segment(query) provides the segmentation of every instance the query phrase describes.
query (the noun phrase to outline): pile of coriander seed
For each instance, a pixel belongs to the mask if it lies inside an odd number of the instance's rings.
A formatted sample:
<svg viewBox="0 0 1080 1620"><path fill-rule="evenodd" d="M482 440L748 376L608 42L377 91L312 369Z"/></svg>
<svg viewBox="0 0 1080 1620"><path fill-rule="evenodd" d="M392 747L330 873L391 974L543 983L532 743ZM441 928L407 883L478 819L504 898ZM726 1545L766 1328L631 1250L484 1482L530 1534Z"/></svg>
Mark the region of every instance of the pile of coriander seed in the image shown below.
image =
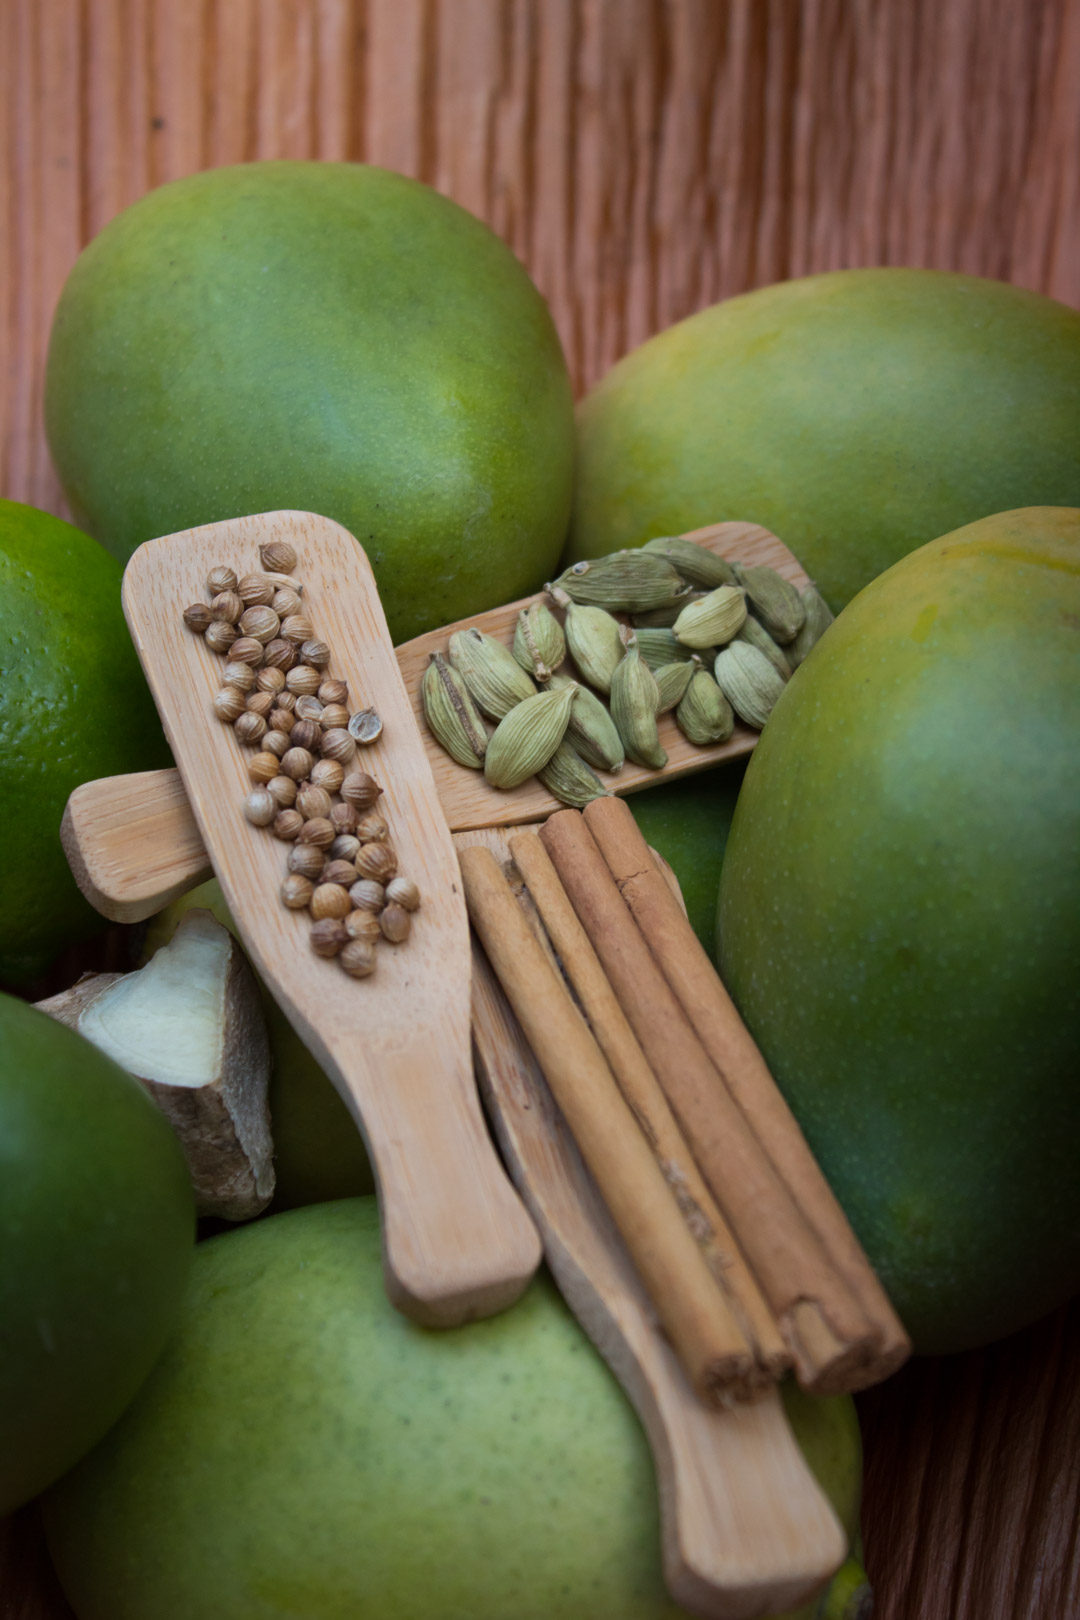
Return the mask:
<svg viewBox="0 0 1080 1620"><path fill-rule="evenodd" d="M399 874L387 822L376 806L383 787L357 764L358 749L376 740L383 728L373 709L350 710L348 685L330 674L331 651L317 636L302 603L303 585L294 575L298 560L293 546L275 540L260 547L262 571L240 577L226 565L211 569L205 582L210 601L191 604L183 614L185 625L225 662L222 683L213 700L213 712L252 753L247 766L253 785L242 807L245 819L290 846L280 896L286 908L311 914L310 945L316 955L334 959L353 978L373 973L379 941L400 944L406 940L421 896L415 881Z"/></svg>

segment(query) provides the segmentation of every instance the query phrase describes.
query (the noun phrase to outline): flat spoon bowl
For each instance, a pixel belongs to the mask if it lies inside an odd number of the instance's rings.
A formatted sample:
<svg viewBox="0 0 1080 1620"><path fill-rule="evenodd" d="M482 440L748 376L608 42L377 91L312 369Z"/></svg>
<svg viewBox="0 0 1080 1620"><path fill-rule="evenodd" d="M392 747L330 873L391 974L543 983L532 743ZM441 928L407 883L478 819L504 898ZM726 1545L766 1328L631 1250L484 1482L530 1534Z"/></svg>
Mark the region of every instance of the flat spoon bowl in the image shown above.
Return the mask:
<svg viewBox="0 0 1080 1620"><path fill-rule="evenodd" d="M539 1239L493 1148L480 1111L471 1062L469 929L454 850L366 556L347 531L323 517L288 512L224 522L148 542L135 551L124 575L124 611L177 763L185 801L248 953L299 1034L338 1088L362 1130L377 1177L382 1215L386 1285L393 1303L420 1322L442 1326L500 1310L516 1299L539 1264ZM306 607L317 636L332 648L331 672L383 717L383 734L359 762L385 789L379 801L403 872L417 881L423 900L407 943L379 945L375 974L355 981L309 947L310 916L284 908L279 895L289 847L243 819L250 755L210 707L224 664L182 621L184 607L205 597L204 581L213 565L230 565L239 576L259 571L259 546L286 539L297 551Z"/></svg>

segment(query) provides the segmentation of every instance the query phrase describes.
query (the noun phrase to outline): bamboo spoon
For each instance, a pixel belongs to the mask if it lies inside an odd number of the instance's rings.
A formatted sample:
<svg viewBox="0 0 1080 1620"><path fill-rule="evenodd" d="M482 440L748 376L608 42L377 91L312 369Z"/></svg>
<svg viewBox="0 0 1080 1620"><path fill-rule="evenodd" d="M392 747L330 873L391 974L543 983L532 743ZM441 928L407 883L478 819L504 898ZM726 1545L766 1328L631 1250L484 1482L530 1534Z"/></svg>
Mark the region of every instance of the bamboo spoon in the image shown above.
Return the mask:
<svg viewBox="0 0 1080 1620"><path fill-rule="evenodd" d="M210 864L177 771L166 770L88 782L72 792L60 834L76 879L91 904L114 921L133 922L147 917L208 876ZM472 625L509 642L519 609L540 598L535 595L426 634L397 648L396 656L422 736L444 816L452 830L532 823L560 807L536 779L506 793L491 787L479 772L459 767L432 738L423 719L419 687L432 652L443 649L454 630ZM701 749L685 740L670 714L660 718L660 737L669 761L659 773L628 762L617 775L599 774L612 791L620 795L750 753L759 734L738 724L729 742ZM697 531L688 537L733 561L769 565L801 588L809 579L790 551L770 532L753 524L728 522Z"/></svg>
<svg viewBox="0 0 1080 1620"><path fill-rule="evenodd" d="M454 849L392 647L370 565L350 534L326 519L303 513L279 513L216 524L143 544L129 562L122 587L125 614L174 754L192 814L246 948L297 1031L338 1088L362 1130L379 1182L387 1292L399 1308L427 1325L450 1324L499 1310L516 1299L539 1263L538 1236L500 1165L485 1129L472 1073L469 1020L469 935ZM312 624L332 649L332 672L382 715L384 737L365 751L365 766L385 788L380 802L404 871L419 884L424 903L407 946L382 948L376 973L364 982L353 982L308 949L308 921L282 907L278 893L284 869L284 845L244 821L240 807L250 786L245 754L231 729L217 722L209 703L220 681L221 662L181 621L184 607L201 596L211 566L226 564L242 575L256 568L260 544L287 539L296 549Z"/></svg>
<svg viewBox="0 0 1080 1620"><path fill-rule="evenodd" d="M543 1235L545 1256L567 1301L623 1385L645 1428L657 1467L665 1580L673 1599L692 1612L716 1620L747 1620L804 1603L845 1557L845 1536L792 1435L775 1388L753 1403L718 1412L704 1408L655 1322L655 1314L482 950L474 945L473 1030L478 1074L490 1117L512 1175ZM482 844L508 865L509 835L492 829L455 835L458 849Z"/></svg>

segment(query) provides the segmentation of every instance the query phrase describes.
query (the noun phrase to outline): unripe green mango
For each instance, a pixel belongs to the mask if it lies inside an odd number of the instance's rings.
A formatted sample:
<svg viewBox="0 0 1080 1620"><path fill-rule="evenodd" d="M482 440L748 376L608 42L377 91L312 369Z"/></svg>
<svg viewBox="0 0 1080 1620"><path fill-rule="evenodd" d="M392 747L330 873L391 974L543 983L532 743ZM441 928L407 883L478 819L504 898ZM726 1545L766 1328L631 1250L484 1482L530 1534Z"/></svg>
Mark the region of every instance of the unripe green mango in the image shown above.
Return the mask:
<svg viewBox="0 0 1080 1620"><path fill-rule="evenodd" d="M907 552L953 529L993 513L1035 504L1080 505L1080 313L1046 298L994 281L933 271L876 269L836 272L788 282L729 299L665 330L620 361L583 402L579 414L577 484L569 554L575 560L728 519L751 520L769 527L796 553L835 611Z"/></svg>
<svg viewBox="0 0 1080 1620"><path fill-rule="evenodd" d="M1080 1282L1080 825L1080 510L1039 508L999 514L938 539L894 566L857 596L790 679L750 760L729 836L720 887L721 972L920 1351L943 1352L973 1347L1018 1329L1070 1297Z"/></svg>
<svg viewBox="0 0 1080 1620"><path fill-rule="evenodd" d="M115 218L84 251L64 288L51 334L45 400L49 444L68 498L84 527L123 560L143 540L197 524L278 508L305 508L335 518L359 539L372 562L395 641L526 593L551 574L564 539L569 509L573 443L571 392L564 358L545 303L512 253L479 221L423 184L377 168L348 163L272 162L214 169L160 187Z"/></svg>
<svg viewBox="0 0 1080 1620"><path fill-rule="evenodd" d="M378 1217L373 1199L323 1204L262 1220L199 1245L183 1325L140 1400L89 1459L51 1493L46 1503L50 1548L78 1620L467 1620L688 1620L662 1584L655 1480L648 1448L629 1403L543 1273L510 1311L462 1327L432 1332L393 1311L382 1287ZM860 1447L854 1405L848 1398L813 1399L793 1388L785 1394L789 1417L810 1463L853 1538L858 1514Z"/></svg>

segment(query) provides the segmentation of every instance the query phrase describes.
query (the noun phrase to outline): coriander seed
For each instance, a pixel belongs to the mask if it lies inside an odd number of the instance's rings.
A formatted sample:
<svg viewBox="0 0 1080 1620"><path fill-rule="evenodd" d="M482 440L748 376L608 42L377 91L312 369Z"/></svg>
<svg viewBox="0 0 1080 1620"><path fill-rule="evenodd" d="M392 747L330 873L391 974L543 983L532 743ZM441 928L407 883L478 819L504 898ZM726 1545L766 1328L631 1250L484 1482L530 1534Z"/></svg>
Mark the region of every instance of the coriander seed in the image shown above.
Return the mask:
<svg viewBox="0 0 1080 1620"><path fill-rule="evenodd" d="M325 856L323 851L314 845L296 841L290 850L287 859L288 870L293 873L297 873L314 882L319 876L325 863Z"/></svg>
<svg viewBox="0 0 1080 1620"><path fill-rule="evenodd" d="M364 939L350 938L337 955L337 961L343 970L352 977L359 978L369 976L376 968L376 954L373 945Z"/></svg>
<svg viewBox="0 0 1080 1620"><path fill-rule="evenodd" d="M281 586L276 591L271 604L281 619L300 613L302 606L301 597L292 586Z"/></svg>
<svg viewBox="0 0 1080 1620"><path fill-rule="evenodd" d="M289 872L281 883L280 896L283 903L288 909L301 910L308 908L314 890L314 884L300 873Z"/></svg>
<svg viewBox="0 0 1080 1620"><path fill-rule="evenodd" d="M300 648L300 657L303 662L317 669L322 670L329 664L331 656L330 648L327 644L317 639L311 639L303 642Z"/></svg>
<svg viewBox="0 0 1080 1620"><path fill-rule="evenodd" d="M268 667L280 669L283 673L289 670L297 663L297 653L292 644L279 638L275 638L268 642L265 649L265 662Z"/></svg>
<svg viewBox="0 0 1080 1620"><path fill-rule="evenodd" d="M310 620L304 613L288 615L281 624L281 634L283 638L299 646L309 640L313 639L313 628Z"/></svg>
<svg viewBox="0 0 1080 1620"><path fill-rule="evenodd" d="M334 679L323 680L317 694L322 702L327 705L335 704L345 706L348 702L348 688L346 682Z"/></svg>
<svg viewBox="0 0 1080 1620"><path fill-rule="evenodd" d="M206 580L206 587L211 597L227 591L235 591L238 582L235 572L227 566L215 566L209 573Z"/></svg>
<svg viewBox="0 0 1080 1620"><path fill-rule="evenodd" d="M310 666L302 664L296 664L286 674L286 688L298 696L307 694L314 695L317 691L320 681L319 671Z"/></svg>
<svg viewBox="0 0 1080 1620"><path fill-rule="evenodd" d="M280 764L281 773L299 782L307 779L314 763L313 755L305 748L298 746L293 746L288 749L281 759Z"/></svg>
<svg viewBox="0 0 1080 1620"><path fill-rule="evenodd" d="M263 738L267 729L266 721L261 715L249 710L244 710L235 721L234 729L235 733L242 744L249 746L259 743Z"/></svg>
<svg viewBox="0 0 1080 1620"><path fill-rule="evenodd" d="M311 779L313 785L324 789L331 795L337 793L344 778L344 769L337 761L324 759L319 759L312 768Z"/></svg>
<svg viewBox="0 0 1080 1620"><path fill-rule="evenodd" d="M273 754L280 760L291 745L288 733L274 729L268 729L262 740L262 745L264 750Z"/></svg>
<svg viewBox="0 0 1080 1620"><path fill-rule="evenodd" d="M346 730L335 728L323 732L321 753L325 756L343 763L352 762L356 753L356 743Z"/></svg>
<svg viewBox="0 0 1080 1620"><path fill-rule="evenodd" d="M318 955L324 957L336 957L348 942L349 938L341 920L331 917L325 917L315 922L309 936L312 950Z"/></svg>
<svg viewBox="0 0 1080 1620"><path fill-rule="evenodd" d="M386 891L383 884L371 878L358 879L349 889L351 903L358 910L373 913L380 911L386 902Z"/></svg>
<svg viewBox="0 0 1080 1620"><path fill-rule="evenodd" d="M284 689L285 683L284 674L279 668L267 666L259 669L256 678L257 689L276 695Z"/></svg>
<svg viewBox="0 0 1080 1620"><path fill-rule="evenodd" d="M320 717L320 723L325 730L338 729L347 729L350 717L348 709L342 704L327 704L323 707Z"/></svg>
<svg viewBox="0 0 1080 1620"><path fill-rule="evenodd" d="M255 691L248 694L246 700L246 706L248 711L258 714L266 721L274 705L273 696L269 693Z"/></svg>
<svg viewBox="0 0 1080 1620"><path fill-rule="evenodd" d="M277 808L272 797L265 787L256 787L250 791L244 802L243 813L248 822L257 827L269 826L277 813Z"/></svg>
<svg viewBox="0 0 1080 1620"><path fill-rule="evenodd" d="M333 801L326 790L309 782L299 786L296 804L305 819L324 819L330 826L329 816Z"/></svg>
<svg viewBox="0 0 1080 1620"><path fill-rule="evenodd" d="M322 734L321 729L316 722L300 720L296 720L290 733L295 747L305 749L314 756L319 752L322 740Z"/></svg>
<svg viewBox="0 0 1080 1620"><path fill-rule="evenodd" d="M248 773L252 780L266 785L277 776L280 770L280 763L276 756L268 751L261 751L254 754L248 762Z"/></svg>
<svg viewBox="0 0 1080 1620"><path fill-rule="evenodd" d="M331 811L330 818L338 834L353 834L359 816L354 807L346 803L335 803Z"/></svg>
<svg viewBox="0 0 1080 1620"><path fill-rule="evenodd" d="M376 780L368 773L357 771L346 775L340 789L341 798L359 812L370 809L381 795L383 790Z"/></svg>
<svg viewBox="0 0 1080 1620"><path fill-rule="evenodd" d="M364 940L372 944L376 943L382 936L378 918L373 909L357 909L350 912L344 919L345 928L351 938Z"/></svg>
<svg viewBox="0 0 1080 1620"><path fill-rule="evenodd" d="M276 698L278 708L287 710L295 714L296 695L284 689L278 693Z"/></svg>
<svg viewBox="0 0 1080 1620"><path fill-rule="evenodd" d="M205 643L214 652L220 655L228 653L236 641L238 634L234 626L224 621L214 620L209 625L205 633Z"/></svg>
<svg viewBox="0 0 1080 1620"><path fill-rule="evenodd" d="M297 697L295 712L298 719L313 721L321 725L324 707L317 697L309 694L305 694Z"/></svg>
<svg viewBox="0 0 1080 1620"><path fill-rule="evenodd" d="M347 891L336 883L326 881L325 869L320 878L320 882L314 891L310 906L312 916L317 921L329 918L341 920L352 910Z"/></svg>
<svg viewBox="0 0 1080 1620"><path fill-rule="evenodd" d="M212 705L217 718L225 723L234 723L240 715L245 712L245 699L243 693L233 686L223 686L214 696Z"/></svg>
<svg viewBox="0 0 1080 1620"><path fill-rule="evenodd" d="M334 841L329 850L330 858L351 862L361 846L358 839L349 834L339 834Z"/></svg>
<svg viewBox="0 0 1080 1620"><path fill-rule="evenodd" d="M383 935L390 943L397 944L407 940L411 929L411 917L409 912L399 904L389 903L378 916L380 929Z"/></svg>
<svg viewBox="0 0 1080 1620"><path fill-rule="evenodd" d="M241 577L235 590L245 606L268 606L272 603L275 587L264 575L251 574Z"/></svg>
<svg viewBox="0 0 1080 1620"><path fill-rule="evenodd" d="M333 842L335 834L332 824L327 818L317 817L305 819L298 835L298 844L316 847L325 860L325 853ZM388 846L376 846L383 849Z"/></svg>
<svg viewBox="0 0 1080 1620"><path fill-rule="evenodd" d="M278 805L283 808L291 808L295 803L297 792L297 783L289 777L280 774L270 779L266 785Z"/></svg>
<svg viewBox="0 0 1080 1620"><path fill-rule="evenodd" d="M215 596L210 604L210 611L212 619L229 623L234 625L242 614L244 606L239 596L233 591L226 591Z"/></svg>
<svg viewBox="0 0 1080 1620"><path fill-rule="evenodd" d="M256 683L256 671L251 665L241 661L231 660L225 664L222 676L223 681L226 686L233 686L243 693L247 694L252 692Z"/></svg>
<svg viewBox="0 0 1080 1620"><path fill-rule="evenodd" d="M364 709L353 714L348 721L347 730L359 745L368 746L378 740L382 733L383 727L381 718L374 709Z"/></svg>
<svg viewBox="0 0 1080 1620"><path fill-rule="evenodd" d="M407 877L399 876L392 879L386 886L386 897L388 902L399 906L408 912L413 912L419 908L421 900L420 890L415 882Z"/></svg>
<svg viewBox="0 0 1080 1620"><path fill-rule="evenodd" d="M263 568L271 572L288 574L292 573L297 564L297 556L294 548L287 541L267 541L259 547L259 555Z"/></svg>
<svg viewBox="0 0 1080 1620"><path fill-rule="evenodd" d="M271 825L271 829L274 837L282 841L294 842L303 824L303 817L295 810L290 808L278 809Z"/></svg>
<svg viewBox="0 0 1080 1620"><path fill-rule="evenodd" d="M397 873L397 860L396 853L391 845L385 842L363 844L355 859L356 868L360 878L371 878L386 885Z"/></svg>
<svg viewBox="0 0 1080 1620"><path fill-rule="evenodd" d="M282 707L280 701L276 701L275 706L267 717L269 728L287 735L291 733L294 723L294 716L292 712Z"/></svg>
<svg viewBox="0 0 1080 1620"><path fill-rule="evenodd" d="M383 841L389 837L389 827L384 817L377 811L370 811L360 818L355 829L355 835L362 844Z"/></svg>
<svg viewBox="0 0 1080 1620"><path fill-rule="evenodd" d="M264 650L261 642L252 637L246 636L240 636L234 641L229 654L231 661L246 663L256 669L260 666L263 660Z"/></svg>
<svg viewBox="0 0 1080 1620"><path fill-rule="evenodd" d="M357 873L354 865L347 860L331 858L327 863L321 875L321 881L326 884L336 884L346 891L357 882Z"/></svg>
<svg viewBox="0 0 1080 1620"><path fill-rule="evenodd" d="M197 601L184 610L183 617L184 622L188 629L197 634L204 634L213 620L208 605Z"/></svg>
<svg viewBox="0 0 1080 1620"><path fill-rule="evenodd" d="M247 637L252 637L264 646L277 637L280 626L278 617L269 606L256 606L245 609L239 620L239 627L242 634Z"/></svg>

